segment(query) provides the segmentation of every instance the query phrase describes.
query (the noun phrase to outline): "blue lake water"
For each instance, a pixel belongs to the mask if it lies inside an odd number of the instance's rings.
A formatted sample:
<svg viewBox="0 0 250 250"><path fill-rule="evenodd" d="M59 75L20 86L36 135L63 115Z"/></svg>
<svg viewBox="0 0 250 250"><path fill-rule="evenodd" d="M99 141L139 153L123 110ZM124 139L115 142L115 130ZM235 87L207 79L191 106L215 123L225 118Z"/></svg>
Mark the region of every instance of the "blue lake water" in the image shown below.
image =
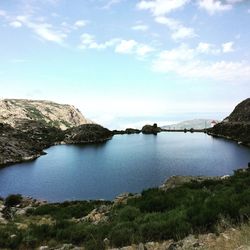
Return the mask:
<svg viewBox="0 0 250 250"><path fill-rule="evenodd" d="M161 133L156 136L152 135L117 135L105 143L99 144L79 146L73 145L61 145L52 147L46 150L48 154L39 158L32 162L28 162L11 166L0 170L0 196L7 196L8 194L19 193L41 199L52 201L77 200L90 199L112 199L119 194L125 192L139 192L147 188L161 185L167 178L173 175L196 175L214 176L219 175L232 174L234 169L245 167L250 160L250 149L227 140L214 138L202 133Z"/></svg>

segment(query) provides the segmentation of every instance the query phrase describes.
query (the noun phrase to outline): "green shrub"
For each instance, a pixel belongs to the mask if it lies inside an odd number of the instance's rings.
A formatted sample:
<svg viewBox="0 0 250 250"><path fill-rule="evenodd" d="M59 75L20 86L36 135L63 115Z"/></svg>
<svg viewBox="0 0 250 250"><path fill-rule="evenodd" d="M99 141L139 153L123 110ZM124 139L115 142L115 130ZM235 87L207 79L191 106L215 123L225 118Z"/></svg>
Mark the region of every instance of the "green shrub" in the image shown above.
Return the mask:
<svg viewBox="0 0 250 250"><path fill-rule="evenodd" d="M130 206L125 206L124 208L120 210L118 216L117 216L120 222L121 221L133 221L137 218L138 218L140 214L140 210L137 208Z"/></svg>
<svg viewBox="0 0 250 250"><path fill-rule="evenodd" d="M109 238L111 239L111 242L113 246L119 247L132 244L136 238L136 232L134 226L134 224L129 222L125 222L127 223L119 223L114 226L111 230Z"/></svg>
<svg viewBox="0 0 250 250"><path fill-rule="evenodd" d="M17 205L21 203L22 199L22 196L19 194L11 194L13 195L9 195L5 200L5 205L8 207L12 207Z"/></svg>

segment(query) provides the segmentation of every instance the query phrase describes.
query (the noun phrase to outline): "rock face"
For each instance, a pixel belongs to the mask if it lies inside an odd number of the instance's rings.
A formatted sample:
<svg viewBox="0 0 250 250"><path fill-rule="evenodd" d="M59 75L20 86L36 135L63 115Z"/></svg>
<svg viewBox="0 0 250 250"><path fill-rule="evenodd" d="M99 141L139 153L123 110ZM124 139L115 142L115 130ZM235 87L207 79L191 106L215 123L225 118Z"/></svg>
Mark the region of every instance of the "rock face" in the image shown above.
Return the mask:
<svg viewBox="0 0 250 250"><path fill-rule="evenodd" d="M96 143L105 141L112 138L113 134L111 131L99 125L95 124L84 124L86 125L81 125L77 127L69 129L65 131L65 137L64 142L68 144L72 144L91 143Z"/></svg>
<svg viewBox="0 0 250 250"><path fill-rule="evenodd" d="M232 113L220 123L216 125L212 128L208 130L208 134L215 136L223 137L237 141L248 146L250 146L250 98L248 98L236 106L236 107Z"/></svg>
<svg viewBox="0 0 250 250"><path fill-rule="evenodd" d="M5 99L0 101L0 123L6 123L10 125L15 128L24 121L28 120L34 121L38 121L46 125L53 127L59 128L63 130L84 124L94 123L84 117L78 109L71 105L60 104L48 101L40 101L21 99Z"/></svg>
<svg viewBox="0 0 250 250"><path fill-rule="evenodd" d="M143 134L158 134L156 133L161 132L161 128L157 126L156 122L153 126L151 125L147 125L143 126L142 131Z"/></svg>

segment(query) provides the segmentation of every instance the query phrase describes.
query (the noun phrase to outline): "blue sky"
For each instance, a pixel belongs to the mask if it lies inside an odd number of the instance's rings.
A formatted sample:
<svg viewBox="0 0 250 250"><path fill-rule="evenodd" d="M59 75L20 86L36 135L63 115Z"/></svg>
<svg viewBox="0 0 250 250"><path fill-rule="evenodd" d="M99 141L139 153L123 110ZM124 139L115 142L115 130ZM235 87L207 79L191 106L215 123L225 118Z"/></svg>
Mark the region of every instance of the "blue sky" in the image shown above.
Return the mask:
<svg viewBox="0 0 250 250"><path fill-rule="evenodd" d="M160 121L161 123L200 117L221 118L232 111L233 107L242 100L250 96L250 1L246 0L105 0L9 0L0 2L0 98L17 98L44 99L75 105L88 117L107 126L127 126L139 121Z"/></svg>

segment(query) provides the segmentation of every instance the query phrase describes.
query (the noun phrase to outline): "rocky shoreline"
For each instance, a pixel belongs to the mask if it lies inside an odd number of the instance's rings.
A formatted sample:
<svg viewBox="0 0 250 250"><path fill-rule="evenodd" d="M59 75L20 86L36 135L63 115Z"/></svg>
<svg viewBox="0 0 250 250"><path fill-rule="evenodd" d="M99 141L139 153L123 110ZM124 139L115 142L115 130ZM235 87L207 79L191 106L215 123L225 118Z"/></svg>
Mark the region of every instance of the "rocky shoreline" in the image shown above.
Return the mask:
<svg viewBox="0 0 250 250"><path fill-rule="evenodd" d="M103 143L111 139L114 135L121 134L137 134L142 132L144 134L156 134L162 131L156 124L152 125L145 125L141 130L129 128L125 130L117 130L111 131L108 129L96 124L85 124L65 130L53 127L38 121L22 120L22 122L17 124L15 128L6 123L0 123L0 168L14 164L34 160L45 154L44 149L54 145L77 144Z"/></svg>
<svg viewBox="0 0 250 250"><path fill-rule="evenodd" d="M14 128L7 124L0 123L0 167L4 167L8 166L12 164L19 163L27 161L32 161L45 154L44 149L54 145L65 144L78 144L97 143L101 143L106 141L112 138L113 133L107 129L99 125L93 124L87 124L72 128L64 131L60 129L48 126L36 121L27 121L17 128Z"/></svg>
<svg viewBox="0 0 250 250"><path fill-rule="evenodd" d="M217 124L214 128L207 130L207 134L214 137L223 138L225 139L234 141L241 145L243 145L249 147L250 147L250 123L248 124L236 124L230 123L232 124L224 123L220 123L222 124ZM239 131L240 129L240 133Z"/></svg>

